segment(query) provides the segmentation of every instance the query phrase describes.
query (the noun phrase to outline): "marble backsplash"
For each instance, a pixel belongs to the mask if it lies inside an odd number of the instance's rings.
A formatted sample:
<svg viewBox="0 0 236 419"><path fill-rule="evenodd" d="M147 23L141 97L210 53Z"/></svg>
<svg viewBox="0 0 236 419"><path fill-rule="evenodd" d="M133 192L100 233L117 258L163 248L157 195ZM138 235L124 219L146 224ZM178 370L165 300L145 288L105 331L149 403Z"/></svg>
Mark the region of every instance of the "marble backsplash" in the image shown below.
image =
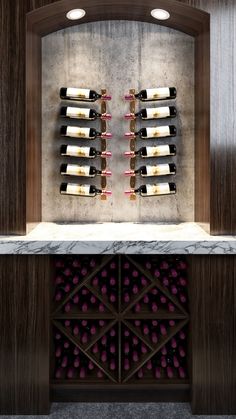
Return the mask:
<svg viewBox="0 0 236 419"><path fill-rule="evenodd" d="M42 39L42 77L43 83L42 102L42 221L103 222L169 222L192 221L194 217L194 41L192 37L171 29L152 24L126 21L105 21L79 25L53 33ZM112 114L113 118L108 124L109 129L114 135L108 146L113 155L108 164L114 175L108 181L108 187L112 189L113 195L106 201L101 201L99 197L94 199L64 196L59 194L60 183L64 180L59 172L61 163L68 161L76 162L76 159L62 158L59 153L60 145L75 142L60 138L59 131L60 125L66 122L58 117L61 103L59 96L59 90L61 86L88 87L98 91L102 88L107 88L113 97L107 108ZM173 143L177 145L177 156L173 158L162 158L163 162L175 161L178 173L173 177L162 177L159 181L175 181L177 186L177 194L173 196L146 198L138 197L136 201L131 201L124 196L124 190L129 187L129 180L123 176L123 172L129 168L129 161L124 158L123 154L129 147L128 141L123 136L130 124L122 117L129 110L129 105L121 98L131 88L139 89L158 86L176 86L178 94L174 103L178 110L178 118L167 122L177 126L178 134L176 138L165 140L159 140L160 144ZM76 120L75 125L99 128L99 121L88 123ZM100 178L88 180L80 178L77 182L100 185ZM137 149L144 145L153 145L152 141L137 140ZM83 143L99 149L99 140ZM155 183L154 179L144 181L141 177L136 184ZM99 159L91 160L91 164L100 167ZM154 126L155 121L149 121L142 126ZM99 111L99 102L91 106ZM137 166L142 165L144 161L138 158ZM136 106L140 109L146 105L140 103ZM156 125L164 125L165 121L158 121ZM90 107L81 103L80 107ZM68 124L73 125L72 121Z"/></svg>

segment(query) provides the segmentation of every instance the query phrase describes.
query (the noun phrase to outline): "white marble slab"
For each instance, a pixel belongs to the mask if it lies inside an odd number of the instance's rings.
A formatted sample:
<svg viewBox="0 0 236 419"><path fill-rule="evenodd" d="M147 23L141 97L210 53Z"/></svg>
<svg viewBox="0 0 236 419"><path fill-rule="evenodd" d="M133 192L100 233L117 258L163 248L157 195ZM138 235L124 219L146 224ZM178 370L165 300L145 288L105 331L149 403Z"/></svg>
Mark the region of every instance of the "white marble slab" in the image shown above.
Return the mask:
<svg viewBox="0 0 236 419"><path fill-rule="evenodd" d="M236 236L211 236L196 223L164 224L114 223L68 224L46 223L41 223L26 236L0 236L0 254L236 254Z"/></svg>

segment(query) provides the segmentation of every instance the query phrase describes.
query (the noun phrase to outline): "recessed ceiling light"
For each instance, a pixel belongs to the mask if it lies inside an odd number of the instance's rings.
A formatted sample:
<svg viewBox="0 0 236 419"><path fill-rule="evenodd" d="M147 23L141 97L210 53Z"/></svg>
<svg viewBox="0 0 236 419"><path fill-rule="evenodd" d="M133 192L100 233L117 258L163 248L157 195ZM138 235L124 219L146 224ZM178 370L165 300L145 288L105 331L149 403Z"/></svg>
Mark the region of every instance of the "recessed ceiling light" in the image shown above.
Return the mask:
<svg viewBox="0 0 236 419"><path fill-rule="evenodd" d="M152 17L156 18L154 19L162 20L166 20L170 18L170 13L167 11L163 9L153 9L151 12Z"/></svg>
<svg viewBox="0 0 236 419"><path fill-rule="evenodd" d="M86 13L84 9L72 9L74 10L70 10L66 15L66 17L70 20L76 20L80 19L84 17Z"/></svg>

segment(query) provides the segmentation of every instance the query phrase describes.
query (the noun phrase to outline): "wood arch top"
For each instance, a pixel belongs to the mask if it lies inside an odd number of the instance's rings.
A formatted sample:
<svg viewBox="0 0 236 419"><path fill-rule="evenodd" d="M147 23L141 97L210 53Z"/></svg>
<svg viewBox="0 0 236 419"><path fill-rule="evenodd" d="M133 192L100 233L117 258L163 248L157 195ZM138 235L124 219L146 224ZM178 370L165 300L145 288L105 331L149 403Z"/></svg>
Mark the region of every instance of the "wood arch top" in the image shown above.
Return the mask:
<svg viewBox="0 0 236 419"><path fill-rule="evenodd" d="M28 30L43 36L61 29L71 26L89 22L105 20L132 20L148 22L170 27L188 34L192 36L196 36L209 30L210 15L203 11L181 3L174 0L135 0L135 2L132 0L62 0L37 9L27 14L27 20ZM153 8L162 8L169 11L171 17L165 21L155 20L150 13ZM71 21L66 18L66 13L70 10L76 8L82 8L87 12L83 19Z"/></svg>

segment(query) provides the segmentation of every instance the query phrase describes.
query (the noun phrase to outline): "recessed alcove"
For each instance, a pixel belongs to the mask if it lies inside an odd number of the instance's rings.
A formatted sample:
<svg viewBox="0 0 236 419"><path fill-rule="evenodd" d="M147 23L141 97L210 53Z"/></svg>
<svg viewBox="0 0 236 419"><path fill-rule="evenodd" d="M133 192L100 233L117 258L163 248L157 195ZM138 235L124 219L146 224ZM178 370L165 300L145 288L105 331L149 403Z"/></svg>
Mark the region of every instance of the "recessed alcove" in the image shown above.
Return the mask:
<svg viewBox="0 0 236 419"><path fill-rule="evenodd" d="M209 226L210 221L209 102L209 14L173 1L157 1L144 5L139 2L135 5L121 4L118 0L111 5L97 2L91 5L76 1L62 1L39 9L27 15L27 145L27 225L43 221L78 222L134 221L143 222L175 222L195 221ZM62 161L59 155L59 146L63 141L59 138L59 122L58 113L60 102L58 91L62 84L70 83L96 89L104 87L115 91L115 100L109 104L110 111L114 105L114 125L111 129L115 135L112 141L113 157L110 167L115 172L110 184L114 192L114 198L102 203L99 198L81 200L80 198L60 197L59 192L60 177L59 168ZM176 196L144 199L140 198L135 202L129 202L122 194L128 183L121 174L128 164L121 155L126 148L123 134L126 129L122 116L126 111L127 106L121 98L127 87L139 89L147 87L149 82L152 86L165 85L177 85L178 93L176 105L180 112L176 123L179 134L171 143L175 142L178 149L176 162L180 169L176 177L176 182L178 191ZM150 14L151 9L158 6L165 7L172 15L168 21L160 22L153 19ZM66 12L75 7L86 8L86 15L79 23L66 20ZM99 65L100 79L96 81L96 70L90 69L91 75L85 72L92 54L96 55L98 49L101 61ZM116 53L117 44L113 41L115 29L126 47L120 62ZM74 66L83 52L87 54L80 68L83 75L81 82L76 82ZM154 52L164 55L164 61L152 59L155 71L160 62L158 77L152 71L149 59L153 44ZM96 42L92 43L90 38L100 32L100 42L104 41L103 36L109 40L108 45L96 49ZM111 75L112 65L120 64L126 58L129 62L123 64L120 74ZM85 42L78 48L79 36ZM138 149L143 143L138 141ZM74 24L74 28L65 28ZM68 45L62 45L63 39ZM133 37L130 47L129 40ZM137 52L135 61L135 47ZM130 54L126 51L130 48Z"/></svg>

